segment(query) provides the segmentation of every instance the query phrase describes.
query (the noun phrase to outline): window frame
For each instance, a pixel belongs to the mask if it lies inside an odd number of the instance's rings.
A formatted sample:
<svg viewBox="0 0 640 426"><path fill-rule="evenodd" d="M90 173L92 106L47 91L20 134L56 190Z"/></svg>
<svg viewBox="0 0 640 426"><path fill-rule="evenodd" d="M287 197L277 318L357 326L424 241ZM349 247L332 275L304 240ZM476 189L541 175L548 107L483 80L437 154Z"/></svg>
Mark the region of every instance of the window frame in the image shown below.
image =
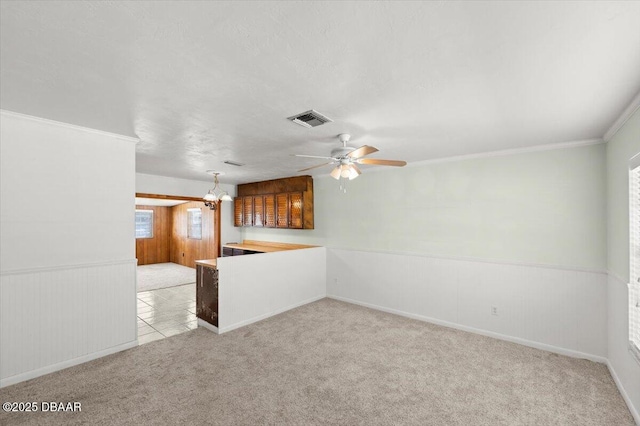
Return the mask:
<svg viewBox="0 0 640 426"><path fill-rule="evenodd" d="M629 351L640 364L640 153L632 157L629 163L629 267L628 300Z"/></svg>
<svg viewBox="0 0 640 426"><path fill-rule="evenodd" d="M203 219L202 208L187 208L187 238L195 240L202 240L203 228ZM199 213L199 218L200 218L199 222L194 222L193 219L195 211ZM193 227L195 226L199 227L199 234L193 237Z"/></svg>
<svg viewBox="0 0 640 426"><path fill-rule="evenodd" d="M135 211L136 215L135 220L134 231L136 240L139 239L150 239L154 238L154 210L146 209L136 209ZM149 225L150 230L149 236L138 236L138 220L137 222L138 213L149 213L150 218Z"/></svg>

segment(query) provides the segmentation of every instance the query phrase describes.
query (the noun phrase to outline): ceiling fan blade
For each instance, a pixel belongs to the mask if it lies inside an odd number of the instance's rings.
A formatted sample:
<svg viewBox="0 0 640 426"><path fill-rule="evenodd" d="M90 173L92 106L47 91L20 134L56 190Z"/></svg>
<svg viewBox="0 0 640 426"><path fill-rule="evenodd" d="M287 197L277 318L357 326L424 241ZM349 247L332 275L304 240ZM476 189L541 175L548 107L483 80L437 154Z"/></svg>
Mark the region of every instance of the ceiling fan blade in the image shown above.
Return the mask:
<svg viewBox="0 0 640 426"><path fill-rule="evenodd" d="M362 146L347 154L347 157L352 158L359 158L370 154L378 151L378 149L374 147L365 145Z"/></svg>
<svg viewBox="0 0 640 426"><path fill-rule="evenodd" d="M360 169L356 166L357 165L353 163L352 162L351 167L357 174L358 175L362 174L361 173Z"/></svg>
<svg viewBox="0 0 640 426"><path fill-rule="evenodd" d="M328 162L326 163L325 163L314 166L299 170L297 171L300 172L307 171L313 169L327 165L332 164L332 162Z"/></svg>
<svg viewBox="0 0 640 426"><path fill-rule="evenodd" d="M341 165L337 165L330 174L334 179L340 179L341 169Z"/></svg>
<svg viewBox="0 0 640 426"><path fill-rule="evenodd" d="M395 160L373 159L361 158L356 161L360 164L377 165L392 166L402 167L406 165L406 161Z"/></svg>
<svg viewBox="0 0 640 426"><path fill-rule="evenodd" d="M324 156L306 155L295 154L291 154L292 156L308 158L328 159L333 159L333 157Z"/></svg>

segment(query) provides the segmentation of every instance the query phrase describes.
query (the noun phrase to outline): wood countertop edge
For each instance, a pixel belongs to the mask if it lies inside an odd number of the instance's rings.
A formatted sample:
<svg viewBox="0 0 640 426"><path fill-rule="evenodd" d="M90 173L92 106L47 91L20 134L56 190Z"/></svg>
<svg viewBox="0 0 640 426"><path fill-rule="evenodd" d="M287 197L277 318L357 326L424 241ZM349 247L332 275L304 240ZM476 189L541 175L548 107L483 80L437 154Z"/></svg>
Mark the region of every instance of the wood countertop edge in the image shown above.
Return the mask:
<svg viewBox="0 0 640 426"><path fill-rule="evenodd" d="M311 248L315 248L319 246L294 244L286 243L277 243L245 240L243 243L232 243L224 244L223 247L234 248L254 251L266 253L293 250Z"/></svg>
<svg viewBox="0 0 640 426"><path fill-rule="evenodd" d="M200 265L208 267L212 267L217 268L217 259L206 259L202 260L195 260L196 265Z"/></svg>

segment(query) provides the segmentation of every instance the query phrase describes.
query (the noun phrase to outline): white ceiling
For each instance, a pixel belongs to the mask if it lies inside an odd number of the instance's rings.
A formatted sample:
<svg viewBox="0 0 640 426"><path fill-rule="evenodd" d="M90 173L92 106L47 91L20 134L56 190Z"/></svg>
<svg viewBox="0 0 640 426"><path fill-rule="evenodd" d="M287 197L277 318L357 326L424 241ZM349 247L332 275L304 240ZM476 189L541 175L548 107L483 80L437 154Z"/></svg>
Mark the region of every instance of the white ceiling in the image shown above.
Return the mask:
<svg viewBox="0 0 640 426"><path fill-rule="evenodd" d="M344 131L352 134L351 146L370 144L381 150L371 157L416 161L602 137L640 89L640 2L145 2L77 1L65 2L1 2L0 108L139 138L137 172L209 181L208 168L225 171L223 182L236 183L295 175L296 170L319 163L315 160L290 157L295 153L326 155L339 143L333 138ZM317 128L307 129L287 121L285 117L314 108L335 121ZM224 159L247 163L242 169L224 164ZM314 174L328 174L328 168L313 170Z"/></svg>

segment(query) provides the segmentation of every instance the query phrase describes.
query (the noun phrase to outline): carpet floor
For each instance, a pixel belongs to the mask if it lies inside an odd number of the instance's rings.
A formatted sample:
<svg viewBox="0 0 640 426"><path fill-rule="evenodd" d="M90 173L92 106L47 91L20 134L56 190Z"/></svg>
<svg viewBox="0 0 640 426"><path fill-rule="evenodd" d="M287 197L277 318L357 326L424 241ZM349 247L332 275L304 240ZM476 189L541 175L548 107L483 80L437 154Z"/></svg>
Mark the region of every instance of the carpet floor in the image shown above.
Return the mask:
<svg viewBox="0 0 640 426"><path fill-rule="evenodd" d="M21 425L166 425L170 424L255 425L553 425L634 425L633 419L605 366L594 362L562 356L540 350L381 312L329 299L324 299L222 335L216 335L201 328L141 346L0 390L1 401L35 401L82 402L82 412L44 413L0 413L0 424Z"/></svg>
<svg viewBox="0 0 640 426"><path fill-rule="evenodd" d="M143 265L137 267L137 291L140 292L170 287L193 283L196 281L196 272L195 268L191 268L174 263L161 263L157 264Z"/></svg>

